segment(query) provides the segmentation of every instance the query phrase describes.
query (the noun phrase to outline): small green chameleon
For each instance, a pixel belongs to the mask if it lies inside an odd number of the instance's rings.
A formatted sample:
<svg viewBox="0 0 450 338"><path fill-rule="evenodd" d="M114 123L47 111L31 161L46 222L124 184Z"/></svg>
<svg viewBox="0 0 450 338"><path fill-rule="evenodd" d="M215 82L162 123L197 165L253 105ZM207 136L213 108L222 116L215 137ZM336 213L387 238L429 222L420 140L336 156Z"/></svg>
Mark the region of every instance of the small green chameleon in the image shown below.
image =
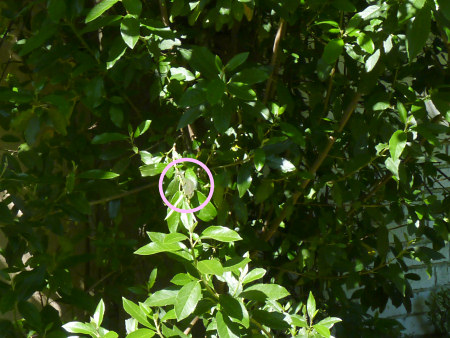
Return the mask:
<svg viewBox="0 0 450 338"><path fill-rule="evenodd" d="M197 188L197 183L190 179L185 177L184 172L178 172L179 177L182 188L187 198L190 199L193 197L194 193Z"/></svg>

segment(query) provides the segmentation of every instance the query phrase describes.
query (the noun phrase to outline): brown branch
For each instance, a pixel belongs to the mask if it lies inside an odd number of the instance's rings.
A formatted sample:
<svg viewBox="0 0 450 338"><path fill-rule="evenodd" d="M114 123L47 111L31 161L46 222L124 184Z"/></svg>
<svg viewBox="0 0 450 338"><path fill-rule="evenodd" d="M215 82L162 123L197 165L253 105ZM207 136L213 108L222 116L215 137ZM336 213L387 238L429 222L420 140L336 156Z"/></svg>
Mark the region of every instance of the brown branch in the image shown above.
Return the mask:
<svg viewBox="0 0 450 338"><path fill-rule="evenodd" d="M165 3L165 0L159 0L159 5L161 14L161 18L163 23L167 28L169 25L169 20L167 11L167 7Z"/></svg>
<svg viewBox="0 0 450 338"><path fill-rule="evenodd" d="M185 330L183 333L186 335L188 335L192 329L195 324L196 324L199 319L199 316L197 316L193 318L189 325Z"/></svg>
<svg viewBox="0 0 450 338"><path fill-rule="evenodd" d="M263 236L264 241L269 241L278 230L281 223L286 217L288 212L296 203L299 198L303 193L305 189L311 180L312 179L305 179L302 183L299 191L295 193L290 201L286 203L279 216L275 220L267 232ZM356 93L347 108L343 115L338 127L337 131L338 133L343 132L342 131L356 107L358 102L363 94ZM327 156L333 145L335 141L335 137L329 136L327 144L318 157L311 168L309 172L310 174L314 175L320 167Z"/></svg>
<svg viewBox="0 0 450 338"><path fill-rule="evenodd" d="M280 22L274 41L273 48L273 52L271 61L272 71L266 85L265 93L263 102L265 105L270 98L272 94L273 89L272 88L272 84L274 81L278 68L278 59L281 39L284 34L286 27L286 21L281 17Z"/></svg>

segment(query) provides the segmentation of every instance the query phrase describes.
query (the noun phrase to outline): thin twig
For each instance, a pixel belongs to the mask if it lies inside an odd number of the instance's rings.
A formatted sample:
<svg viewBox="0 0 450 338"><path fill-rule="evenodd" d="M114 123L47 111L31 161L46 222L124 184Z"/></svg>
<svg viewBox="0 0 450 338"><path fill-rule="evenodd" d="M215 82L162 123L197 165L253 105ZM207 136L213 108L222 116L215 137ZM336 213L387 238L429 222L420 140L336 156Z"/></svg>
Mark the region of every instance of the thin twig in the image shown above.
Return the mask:
<svg viewBox="0 0 450 338"><path fill-rule="evenodd" d="M133 189L129 191L126 191L122 193L112 196L101 199L100 200L92 201L89 203L92 207L94 205L106 203L110 201L128 196L147 189L157 185L157 182L152 182L152 183Z"/></svg>
<svg viewBox="0 0 450 338"><path fill-rule="evenodd" d="M186 335L188 335L192 329L195 324L196 324L199 319L199 316L195 316L192 320L189 325L185 330L183 333Z"/></svg>

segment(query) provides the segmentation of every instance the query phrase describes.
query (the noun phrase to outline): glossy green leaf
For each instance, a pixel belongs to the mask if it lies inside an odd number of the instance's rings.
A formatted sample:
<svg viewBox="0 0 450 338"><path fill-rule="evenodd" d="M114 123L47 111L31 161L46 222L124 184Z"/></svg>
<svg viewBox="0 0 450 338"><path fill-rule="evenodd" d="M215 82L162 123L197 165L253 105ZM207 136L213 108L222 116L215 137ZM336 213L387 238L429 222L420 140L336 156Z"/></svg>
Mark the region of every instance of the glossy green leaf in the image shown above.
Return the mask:
<svg viewBox="0 0 450 338"><path fill-rule="evenodd" d="M154 176L160 174L164 170L167 165L168 164L162 163L154 163L152 164L146 165L139 167L140 172L143 177Z"/></svg>
<svg viewBox="0 0 450 338"><path fill-rule="evenodd" d="M232 83L228 83L227 88L229 92L230 93L236 97L240 99L248 101L255 100L256 98L256 94L254 90L248 85L244 83L238 82L230 82Z"/></svg>
<svg viewBox="0 0 450 338"><path fill-rule="evenodd" d="M101 15L106 11L112 7L115 3L119 2L119 0L102 0L91 9L88 13L85 20L85 24L97 18Z"/></svg>
<svg viewBox="0 0 450 338"><path fill-rule="evenodd" d="M406 33L406 42L408 54L408 58L410 62L415 58L424 47L430 33L431 19L431 12L428 6L424 6L423 8L419 10L414 19L414 21L408 23L408 29Z"/></svg>
<svg viewBox="0 0 450 338"><path fill-rule="evenodd" d="M225 91L225 83L221 80L217 78L218 79L215 79L211 80L207 86L206 97L208 101L211 105L214 105L218 103L221 99Z"/></svg>
<svg viewBox="0 0 450 338"><path fill-rule="evenodd" d="M222 265L219 260L213 259L209 259L211 260L203 260L198 262L197 264L197 268L200 273L205 274L211 274L220 276L224 273L224 269Z"/></svg>
<svg viewBox="0 0 450 338"><path fill-rule="evenodd" d="M239 197L242 198L249 188L251 184L252 180L251 173L251 169L249 165L244 165L239 168L239 169L237 177L237 185L239 193Z"/></svg>
<svg viewBox="0 0 450 338"><path fill-rule="evenodd" d="M128 15L122 20L120 28L121 34L124 41L129 48L133 49L139 39L140 35L140 25L139 20L132 16Z"/></svg>
<svg viewBox="0 0 450 338"><path fill-rule="evenodd" d="M375 46L372 40L369 35L366 34L362 32L358 34L357 41L360 47L368 53L371 54L375 51Z"/></svg>
<svg viewBox="0 0 450 338"><path fill-rule="evenodd" d="M126 338L149 338L153 337L156 333L155 331L149 329L143 328L135 331L134 331L126 336Z"/></svg>
<svg viewBox="0 0 450 338"><path fill-rule="evenodd" d="M128 140L128 136L125 135L120 133L112 132L108 132L98 135L97 135L92 139L91 143L94 144L104 144L116 141L119 141Z"/></svg>
<svg viewBox="0 0 450 338"><path fill-rule="evenodd" d="M179 291L180 290L164 289L155 292L151 294L149 298L145 301L145 304L152 307L163 306L174 305L176 300L177 295Z"/></svg>
<svg viewBox="0 0 450 338"><path fill-rule="evenodd" d="M217 327L217 332L219 336L219 338L239 338L240 336L239 332L239 328L228 319L226 315L225 316L219 311L218 311L215 318L216 319Z"/></svg>
<svg viewBox="0 0 450 338"><path fill-rule="evenodd" d="M67 331L71 333L77 333L90 335L93 337L97 336L96 329L93 325L94 324L87 324L79 322L71 322L64 324L62 327Z"/></svg>
<svg viewBox="0 0 450 338"><path fill-rule="evenodd" d="M316 331L324 337L329 338L331 335L330 330L326 327L322 325L318 324L316 324L313 326Z"/></svg>
<svg viewBox="0 0 450 338"><path fill-rule="evenodd" d="M142 247L136 251L134 253L138 255L151 255L163 252L172 252L176 251L181 250L180 244L176 243L172 243L168 244L164 243L159 243L152 242Z"/></svg>
<svg viewBox="0 0 450 338"><path fill-rule="evenodd" d="M122 2L125 8L129 14L138 16L141 14L142 10L142 4L141 0L122 0Z"/></svg>
<svg viewBox="0 0 450 338"><path fill-rule="evenodd" d="M325 327L329 329L331 329L332 328L334 324L343 321L339 318L335 317L327 317L319 322L318 325L324 326Z"/></svg>
<svg viewBox="0 0 450 338"><path fill-rule="evenodd" d="M199 282L194 281L188 284L187 284L180 289L176 298L175 305L174 309L177 317L177 320L180 321L184 319L194 312L198 302L202 298L201 288Z"/></svg>
<svg viewBox="0 0 450 338"><path fill-rule="evenodd" d="M78 175L79 178L90 179L112 179L117 177L121 175L114 172L97 169L92 169L94 170L89 170L82 173Z"/></svg>
<svg viewBox="0 0 450 338"><path fill-rule="evenodd" d="M334 64L341 54L342 54L344 46L344 41L341 39L334 39L327 43L327 45L326 45L323 53L322 58L327 64Z"/></svg>
<svg viewBox="0 0 450 338"><path fill-rule="evenodd" d="M406 145L407 140L407 136L405 132L400 130L397 130L391 137L389 141L389 149L391 156L394 161L400 158L401 155Z"/></svg>
<svg viewBox="0 0 450 338"><path fill-rule="evenodd" d="M102 298L98 304L93 316L94 320L98 327L100 327L103 321L104 314L105 310L105 306L103 301Z"/></svg>
<svg viewBox="0 0 450 338"><path fill-rule="evenodd" d="M203 221L208 222L214 219L217 215L217 211L213 204L212 205L211 200L207 205L198 212L197 217ZM206 200L206 196L202 193L200 191L196 191L197 198L199 203L201 204Z"/></svg>
<svg viewBox="0 0 450 338"><path fill-rule="evenodd" d="M249 316L248 312L242 300L235 298L228 294L221 294L219 297L219 302L225 313L231 320L231 321L236 322L242 324L246 328L248 328L250 323Z"/></svg>
<svg viewBox="0 0 450 338"><path fill-rule="evenodd" d="M262 301L269 300L277 300L289 296L289 292L282 286L275 284L255 284L245 289L241 294L241 296L247 299Z"/></svg>
<svg viewBox="0 0 450 338"><path fill-rule="evenodd" d="M123 308L131 317L135 319L141 324L147 327L152 328L153 328L153 325L149 323L146 313L141 309L141 307L131 301L126 299L127 298L122 297Z"/></svg>
<svg viewBox="0 0 450 338"><path fill-rule="evenodd" d="M256 149L254 153L254 165L256 170L259 171L264 167L265 161L265 153L263 149L259 148L260 149Z"/></svg>
<svg viewBox="0 0 450 338"><path fill-rule="evenodd" d="M248 52L244 52L236 55L227 63L225 67L226 71L231 72L244 63L247 59L249 55L249 53Z"/></svg>
<svg viewBox="0 0 450 338"><path fill-rule="evenodd" d="M311 291L310 290L309 295L307 301L307 311L310 323L312 322L315 316L316 312L316 304L315 299Z"/></svg>
<svg viewBox="0 0 450 338"><path fill-rule="evenodd" d="M237 232L226 227L220 226L211 226L209 227L203 231L200 237L202 239L214 239L218 241L225 242L232 242L237 241L242 239Z"/></svg>
<svg viewBox="0 0 450 338"><path fill-rule="evenodd" d="M371 72L375 67L380 57L380 51L379 49L369 57L368 58L366 61L365 66L366 72Z"/></svg>
<svg viewBox="0 0 450 338"><path fill-rule="evenodd" d="M136 138L144 134L149 128L152 121L150 120L144 120L146 121L141 122L134 133L134 138Z"/></svg>
<svg viewBox="0 0 450 338"><path fill-rule="evenodd" d="M399 114L400 120L405 124L406 124L407 118L407 111L405 107L402 102L398 101L397 104L397 110Z"/></svg>
<svg viewBox="0 0 450 338"><path fill-rule="evenodd" d="M266 270L262 268L256 268L247 273L247 274L242 281L242 284L247 284L259 279L263 278L266 273Z"/></svg>

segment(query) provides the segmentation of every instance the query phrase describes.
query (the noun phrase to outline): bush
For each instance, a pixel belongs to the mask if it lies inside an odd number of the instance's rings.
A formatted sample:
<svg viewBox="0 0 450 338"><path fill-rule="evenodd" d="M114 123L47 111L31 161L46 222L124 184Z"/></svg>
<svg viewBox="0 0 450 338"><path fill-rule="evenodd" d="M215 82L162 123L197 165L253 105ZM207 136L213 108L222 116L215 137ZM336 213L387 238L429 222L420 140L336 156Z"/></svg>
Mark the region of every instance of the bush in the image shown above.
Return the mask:
<svg viewBox="0 0 450 338"><path fill-rule="evenodd" d="M441 290L433 292L430 297L429 301L426 302L429 308L428 317L430 321L436 329L436 333L447 334L450 332L450 296L448 288L442 288Z"/></svg>

